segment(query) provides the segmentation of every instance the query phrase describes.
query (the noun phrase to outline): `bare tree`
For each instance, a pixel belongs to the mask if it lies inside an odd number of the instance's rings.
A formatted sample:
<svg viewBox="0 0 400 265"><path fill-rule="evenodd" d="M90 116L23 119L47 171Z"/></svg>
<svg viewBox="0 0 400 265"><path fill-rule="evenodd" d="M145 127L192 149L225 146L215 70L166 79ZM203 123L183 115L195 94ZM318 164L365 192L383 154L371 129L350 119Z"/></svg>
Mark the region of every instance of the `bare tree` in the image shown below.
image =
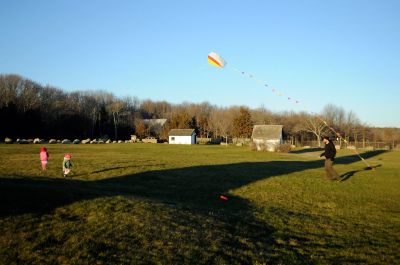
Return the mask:
<svg viewBox="0 0 400 265"><path fill-rule="evenodd" d="M17 86L17 98L18 104L22 109L24 113L31 109L34 109L39 107L40 105L39 96L41 88L39 85L29 80L22 80L24 81L19 82Z"/></svg>
<svg viewBox="0 0 400 265"><path fill-rule="evenodd" d="M311 133L314 134L318 143L318 147L321 147L321 135L325 133L327 128L323 121L317 116L311 115L306 113L302 113L301 116L301 121L300 125L299 130L303 130Z"/></svg>
<svg viewBox="0 0 400 265"><path fill-rule="evenodd" d="M262 105L262 106L254 110L251 110L251 114L252 118L254 124L261 125L271 125L276 124L276 118L274 114Z"/></svg>
<svg viewBox="0 0 400 265"><path fill-rule="evenodd" d="M322 116L328 124L332 126L336 126L340 128L344 126L346 113L343 108L332 104L328 104L323 108L322 112Z"/></svg>
<svg viewBox="0 0 400 265"><path fill-rule="evenodd" d="M353 111L349 111L347 114L346 112L344 124L342 126L343 129L342 129L348 142L350 142L351 139L349 138L352 137L355 143L356 141L357 143L357 135L358 133L357 128L360 124L360 122L358 118L354 112Z"/></svg>
<svg viewBox="0 0 400 265"><path fill-rule="evenodd" d="M0 107L6 106L6 107L11 103L16 103L17 95L17 89L18 85L22 82L22 77L21 77L17 75L0 75Z"/></svg>
<svg viewBox="0 0 400 265"><path fill-rule="evenodd" d="M390 142L391 142L391 148L395 148L396 144L395 143L399 138L400 132L399 134L399 129L393 128L384 128L383 131L383 136L385 141Z"/></svg>
<svg viewBox="0 0 400 265"><path fill-rule="evenodd" d="M118 129L117 131L119 116L124 107L124 103L123 102L119 100L115 100L107 105L108 109L109 112L112 113L113 120L114 126L114 132L115 140L119 139L118 138Z"/></svg>
<svg viewBox="0 0 400 265"><path fill-rule="evenodd" d="M220 135L225 137L226 144L228 143L228 139L230 135L230 131L232 130L232 122L235 115L236 115L234 109L232 108L226 109L228 108L220 108L222 109L217 109L213 110L211 115L210 117L210 121L215 131L216 136Z"/></svg>

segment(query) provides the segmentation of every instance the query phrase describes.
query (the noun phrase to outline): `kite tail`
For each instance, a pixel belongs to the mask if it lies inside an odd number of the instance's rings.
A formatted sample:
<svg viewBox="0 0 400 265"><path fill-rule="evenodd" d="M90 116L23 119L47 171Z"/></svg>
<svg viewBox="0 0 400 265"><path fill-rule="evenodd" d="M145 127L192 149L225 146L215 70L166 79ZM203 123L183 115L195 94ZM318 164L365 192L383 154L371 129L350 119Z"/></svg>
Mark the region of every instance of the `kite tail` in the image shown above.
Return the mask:
<svg viewBox="0 0 400 265"><path fill-rule="evenodd" d="M297 100L292 97L286 96L281 92L275 88L270 87L267 83L262 80L259 79L253 74L242 71L235 67L231 66L230 68L231 68L236 72L242 75L254 80L258 84L271 89L271 92L275 94L280 97L286 97L289 102L299 105L302 105L299 100ZM340 134L321 117L318 115L316 115L317 118L324 123L324 125L328 127L333 133L347 144L348 144L347 140L343 138ZM354 152L366 166L370 169L374 170L374 169L359 153L356 149L352 149ZM309 107L303 106L306 112L310 112L311 114L315 114L314 113L309 111Z"/></svg>

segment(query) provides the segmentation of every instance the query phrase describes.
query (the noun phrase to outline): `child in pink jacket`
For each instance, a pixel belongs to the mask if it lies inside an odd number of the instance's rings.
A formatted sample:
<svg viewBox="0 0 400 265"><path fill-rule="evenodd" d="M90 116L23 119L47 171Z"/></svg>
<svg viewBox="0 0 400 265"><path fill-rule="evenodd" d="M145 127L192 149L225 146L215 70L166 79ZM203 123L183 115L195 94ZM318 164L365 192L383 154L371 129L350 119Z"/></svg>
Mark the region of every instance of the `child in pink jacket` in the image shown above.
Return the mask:
<svg viewBox="0 0 400 265"><path fill-rule="evenodd" d="M49 155L47 151L46 147L42 147L40 151L40 157L42 169L42 171L45 171L47 166Z"/></svg>

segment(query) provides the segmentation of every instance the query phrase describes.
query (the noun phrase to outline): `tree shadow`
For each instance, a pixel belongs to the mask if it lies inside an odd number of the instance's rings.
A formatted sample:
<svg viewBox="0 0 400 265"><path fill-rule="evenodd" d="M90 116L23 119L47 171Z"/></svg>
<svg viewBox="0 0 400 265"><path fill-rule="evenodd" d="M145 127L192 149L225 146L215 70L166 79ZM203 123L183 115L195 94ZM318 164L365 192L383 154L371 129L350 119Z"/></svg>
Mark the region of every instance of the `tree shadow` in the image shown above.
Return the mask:
<svg viewBox="0 0 400 265"><path fill-rule="evenodd" d="M114 170L121 169L125 169L129 167L123 166L116 166L118 167L114 167L106 168L98 170L85 173L74 175L75 177L80 176L94 174L101 173ZM131 167L135 167L137 166L133 166Z"/></svg>
<svg viewBox="0 0 400 265"><path fill-rule="evenodd" d="M76 201L109 196L126 195L137 196L170 204L178 205L196 210L205 210L216 205L220 205L219 195L227 195L229 191L260 180L310 169L323 167L323 160L315 160L311 161L279 161L257 162L247 162L231 164L195 166L173 169L148 171L134 174L92 181L69 179L57 179L51 178L18 176L10 178L0 177L0 216L28 213L46 213L58 207L72 203ZM349 164L359 161L359 157L355 155L336 158L335 164ZM381 154L385 150L377 150L362 154L365 159ZM241 199L232 197L228 205L248 204ZM123 167L113 167L109 169L104 169L96 172L102 172ZM353 175L359 171L345 173L347 175Z"/></svg>
<svg viewBox="0 0 400 265"><path fill-rule="evenodd" d="M290 153L297 154L301 154L313 152L321 151L325 150L321 147L317 147L315 148L305 148L303 149L290 151Z"/></svg>
<svg viewBox="0 0 400 265"><path fill-rule="evenodd" d="M89 172L85 173L84 173L73 175L71 176L75 177L87 175L96 174L110 171L114 170L123 169L131 168L135 168L142 167L139 165L136 165L132 166L119 166L106 168ZM165 164L153 164L150 166L165 166Z"/></svg>
<svg viewBox="0 0 400 265"><path fill-rule="evenodd" d="M347 164L355 162L360 161L360 157L357 155L355 154L353 155L338 157L335 159L335 163L343 164ZM387 152L386 150L376 150L367 152L361 154L361 157L364 159L368 159L370 158L381 154Z"/></svg>

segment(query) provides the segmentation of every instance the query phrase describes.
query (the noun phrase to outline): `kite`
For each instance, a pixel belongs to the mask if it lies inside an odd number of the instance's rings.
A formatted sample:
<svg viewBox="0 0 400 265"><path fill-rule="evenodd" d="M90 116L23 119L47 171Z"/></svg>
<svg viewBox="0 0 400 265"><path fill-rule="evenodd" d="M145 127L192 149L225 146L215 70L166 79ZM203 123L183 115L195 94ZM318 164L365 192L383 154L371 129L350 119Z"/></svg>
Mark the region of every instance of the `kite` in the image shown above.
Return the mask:
<svg viewBox="0 0 400 265"><path fill-rule="evenodd" d="M220 68L224 68L225 64L226 66L226 61L220 56L214 52L212 52L208 54L208 63L216 67Z"/></svg>
<svg viewBox="0 0 400 265"><path fill-rule="evenodd" d="M219 199L220 198L222 200L227 201L228 199L226 196L220 195Z"/></svg>

